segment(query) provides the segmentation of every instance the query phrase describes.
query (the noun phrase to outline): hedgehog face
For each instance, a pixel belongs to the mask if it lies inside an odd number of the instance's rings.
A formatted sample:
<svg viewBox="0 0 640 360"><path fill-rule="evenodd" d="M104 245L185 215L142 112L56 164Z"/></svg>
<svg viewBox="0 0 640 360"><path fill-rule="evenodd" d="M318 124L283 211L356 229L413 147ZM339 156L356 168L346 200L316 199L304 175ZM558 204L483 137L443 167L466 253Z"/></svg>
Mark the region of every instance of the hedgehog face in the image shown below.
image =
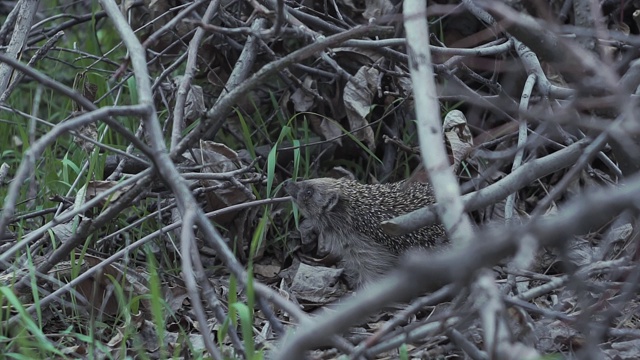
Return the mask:
<svg viewBox="0 0 640 360"><path fill-rule="evenodd" d="M333 208L339 203L339 189L335 186L336 180L332 179L312 179L298 182L287 180L284 185L285 191L292 196L294 202L298 207L301 212L306 218L317 219L330 213Z"/></svg>

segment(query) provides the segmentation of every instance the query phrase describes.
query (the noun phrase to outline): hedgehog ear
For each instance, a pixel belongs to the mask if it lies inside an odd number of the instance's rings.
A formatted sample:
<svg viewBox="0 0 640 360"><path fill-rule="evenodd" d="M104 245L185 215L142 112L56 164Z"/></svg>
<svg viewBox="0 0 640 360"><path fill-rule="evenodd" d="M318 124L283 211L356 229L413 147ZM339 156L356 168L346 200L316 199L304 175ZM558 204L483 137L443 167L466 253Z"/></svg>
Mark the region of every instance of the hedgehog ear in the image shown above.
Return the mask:
<svg viewBox="0 0 640 360"><path fill-rule="evenodd" d="M331 210L338 204L339 198L339 194L336 192L330 192L327 196L327 198L325 204L325 212L327 212Z"/></svg>

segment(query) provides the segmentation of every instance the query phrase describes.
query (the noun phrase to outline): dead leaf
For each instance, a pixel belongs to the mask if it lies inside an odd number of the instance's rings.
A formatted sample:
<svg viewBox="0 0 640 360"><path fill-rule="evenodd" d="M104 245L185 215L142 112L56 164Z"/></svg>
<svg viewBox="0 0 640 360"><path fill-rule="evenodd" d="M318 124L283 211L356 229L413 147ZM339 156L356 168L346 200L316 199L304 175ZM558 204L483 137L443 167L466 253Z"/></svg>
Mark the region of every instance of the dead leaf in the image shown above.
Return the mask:
<svg viewBox="0 0 640 360"><path fill-rule="evenodd" d="M73 222L66 222L68 223L59 224L55 225L50 231L55 236L55 240L63 243L71 237L75 232Z"/></svg>
<svg viewBox="0 0 640 360"><path fill-rule="evenodd" d="M358 10L354 3L354 0L338 0L337 2L338 4L342 4L347 6L352 10Z"/></svg>
<svg viewBox="0 0 640 360"><path fill-rule="evenodd" d="M100 265L100 269L94 273L91 277L81 282L75 286L76 291L85 297L96 310L102 311L109 316L113 316L117 314L119 310L119 304L116 298L116 295L111 289L113 279L120 282L123 288L124 293L128 296L136 296L148 294L150 289L146 286L148 275L144 270L130 271L126 271L117 264L102 265L103 259L87 254L81 255L77 253L76 258L79 263L73 264L69 261L61 262L48 272L49 274L54 275L63 282L69 282L74 278L72 270L80 266L79 274L81 274ZM144 311L151 308L149 300L141 300L140 309ZM56 283L54 286L59 287Z"/></svg>
<svg viewBox="0 0 640 360"><path fill-rule="evenodd" d="M87 81L85 81L83 85L83 96L88 100L94 103L97 97L98 88L97 84Z"/></svg>
<svg viewBox="0 0 640 360"><path fill-rule="evenodd" d="M199 118L205 113L206 109L203 91L202 87L197 85L191 84L189 87L187 95L185 102L184 115L183 119L186 125L190 124ZM176 76L173 80L176 87L179 87L182 80L182 76Z"/></svg>
<svg viewBox="0 0 640 360"><path fill-rule="evenodd" d="M282 266L278 265L269 265L255 264L254 267L254 273L268 279L273 278L275 278L279 272Z"/></svg>
<svg viewBox="0 0 640 360"><path fill-rule="evenodd" d="M98 135L97 131L97 127L95 123L91 123L86 125L82 126L78 129L78 133L82 135L95 141L97 141ZM80 137L76 137L76 141L79 146L88 154L92 152L95 146L95 144Z"/></svg>
<svg viewBox="0 0 640 360"><path fill-rule="evenodd" d="M75 355L75 356L80 355L85 355L87 354L87 350L84 346L80 345L75 345L73 346L65 347L60 350L63 354L72 356Z"/></svg>
<svg viewBox="0 0 640 360"><path fill-rule="evenodd" d="M357 74L349 80L344 89L343 99L348 120L350 127L357 139L365 143L372 150L375 146L374 133L369 124L366 118L370 113L374 96L374 91L378 88L379 78L379 72L376 68L362 66L358 71ZM356 129L360 130L354 131Z"/></svg>
<svg viewBox="0 0 640 360"><path fill-rule="evenodd" d="M368 20L375 18L378 18L384 15L391 14L395 13L395 8L390 0L365 0L365 10L363 14L363 17Z"/></svg>
<svg viewBox="0 0 640 360"><path fill-rule="evenodd" d="M315 133L321 135L325 140L336 139L332 141L334 141L341 146L342 144L342 140L340 136L343 132L342 128L333 120L320 116L313 114L307 114L306 116L312 128Z"/></svg>
<svg viewBox="0 0 640 360"><path fill-rule="evenodd" d="M176 312L184 307L188 301L188 295L185 288L181 286L168 286L163 288L164 301L165 301L171 311Z"/></svg>
<svg viewBox="0 0 640 360"><path fill-rule="evenodd" d="M404 73L407 75L405 76L398 76L396 80L399 87L398 91L401 91L401 94L406 97L410 94L413 90L412 82L410 77L403 69L396 65L394 67L394 71L400 74Z"/></svg>
<svg viewBox="0 0 640 360"><path fill-rule="evenodd" d="M117 200L122 194L131 189L133 185L122 186L118 182L114 181L92 181L87 184L87 187L85 197L85 201L91 200L97 197L103 197L105 192L119 186L118 190L114 191L109 197L105 197L100 203L99 206L103 206L108 202L106 201L112 202Z"/></svg>
<svg viewBox="0 0 640 360"><path fill-rule="evenodd" d="M556 352L561 349L579 349L584 340L583 336L570 326L560 320L555 320L551 322L544 320L538 322L534 328L534 332L539 340L536 347L541 353L547 353Z"/></svg>
<svg viewBox="0 0 640 360"><path fill-rule="evenodd" d="M602 350L606 356L605 358L610 359L624 360L639 359L640 357L640 339L634 339L634 340L614 342L610 344L610 349Z"/></svg>
<svg viewBox="0 0 640 360"><path fill-rule="evenodd" d="M164 341L172 348L176 348L180 349L184 348L186 343L192 351L196 353L206 351L203 338L201 334L189 334L185 335L180 333L173 332L169 333L166 333Z"/></svg>
<svg viewBox="0 0 640 360"><path fill-rule="evenodd" d="M117 329L115 333L112 337L107 343L106 345L112 348L119 347L124 339L124 337L120 329Z"/></svg>
<svg viewBox="0 0 640 360"><path fill-rule="evenodd" d="M343 270L339 269L317 266L311 266L301 262L294 277L290 290L296 296L300 302L305 302L317 305L322 305L336 300L344 293L338 285L340 275L342 274Z"/></svg>
<svg viewBox="0 0 640 360"><path fill-rule="evenodd" d="M332 50L335 60L344 67L349 68L358 69L363 66L370 66L384 58L380 53L371 49L351 47L340 47Z"/></svg>
<svg viewBox="0 0 640 360"><path fill-rule="evenodd" d="M200 141L200 149L193 149L193 154L197 157L193 160L200 165L204 165L200 172L204 173L223 173L238 169L241 162L237 153L225 145L211 141ZM207 211L212 211L221 209L233 205L244 202L248 200L247 196L250 192L249 188L244 185L244 190L235 186L221 187L226 182L223 180L206 179L198 181L204 187L220 187L213 191L208 191L204 194L207 200ZM216 221L223 223L233 220L238 213L229 213L216 218ZM190 159L189 154L184 155Z"/></svg>
<svg viewBox="0 0 640 360"><path fill-rule="evenodd" d="M24 144L20 137L14 135L13 134L12 139L13 146L20 150L22 150L22 148Z"/></svg>
<svg viewBox="0 0 640 360"><path fill-rule="evenodd" d="M456 173L462 161L466 158L473 146L473 138L469 128L468 128L466 118L462 112L458 110L451 110L445 117L443 128L446 139L451 149L453 158L453 169Z"/></svg>
<svg viewBox="0 0 640 360"><path fill-rule="evenodd" d="M158 335L157 329L157 325L150 321L145 319L140 322L139 330L135 339L139 341L136 345L141 346L145 349L147 354L151 354L156 353L159 349Z"/></svg>
<svg viewBox="0 0 640 360"><path fill-rule="evenodd" d="M312 93L317 91L316 80L309 76L305 77L305 78L301 87L297 88L295 92L291 95L290 99L294 106L294 110L297 112L306 112L313 108L315 102L315 98Z"/></svg>

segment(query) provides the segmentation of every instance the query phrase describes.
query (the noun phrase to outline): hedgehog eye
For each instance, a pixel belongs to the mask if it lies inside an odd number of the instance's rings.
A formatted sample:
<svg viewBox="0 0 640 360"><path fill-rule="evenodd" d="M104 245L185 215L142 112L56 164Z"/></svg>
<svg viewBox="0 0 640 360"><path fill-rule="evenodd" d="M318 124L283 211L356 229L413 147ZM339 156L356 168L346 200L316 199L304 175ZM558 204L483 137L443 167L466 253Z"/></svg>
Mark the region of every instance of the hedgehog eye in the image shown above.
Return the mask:
<svg viewBox="0 0 640 360"><path fill-rule="evenodd" d="M313 194L313 189L311 188L307 188L304 193L304 194L306 198L310 198Z"/></svg>

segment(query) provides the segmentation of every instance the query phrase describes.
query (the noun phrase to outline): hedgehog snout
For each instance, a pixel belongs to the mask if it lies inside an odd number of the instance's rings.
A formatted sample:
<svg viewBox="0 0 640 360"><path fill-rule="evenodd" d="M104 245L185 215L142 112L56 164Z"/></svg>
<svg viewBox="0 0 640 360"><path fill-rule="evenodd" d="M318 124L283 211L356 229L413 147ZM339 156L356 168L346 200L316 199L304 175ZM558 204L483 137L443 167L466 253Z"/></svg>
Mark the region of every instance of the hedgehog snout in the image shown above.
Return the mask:
<svg viewBox="0 0 640 360"><path fill-rule="evenodd" d="M296 199L298 198L298 188L297 183L290 179L288 179L283 182L283 187L286 193Z"/></svg>
<svg viewBox="0 0 640 360"><path fill-rule="evenodd" d="M282 186L287 193L288 194L292 196L293 196L292 192L294 185L292 180L290 179L286 179L282 184Z"/></svg>

